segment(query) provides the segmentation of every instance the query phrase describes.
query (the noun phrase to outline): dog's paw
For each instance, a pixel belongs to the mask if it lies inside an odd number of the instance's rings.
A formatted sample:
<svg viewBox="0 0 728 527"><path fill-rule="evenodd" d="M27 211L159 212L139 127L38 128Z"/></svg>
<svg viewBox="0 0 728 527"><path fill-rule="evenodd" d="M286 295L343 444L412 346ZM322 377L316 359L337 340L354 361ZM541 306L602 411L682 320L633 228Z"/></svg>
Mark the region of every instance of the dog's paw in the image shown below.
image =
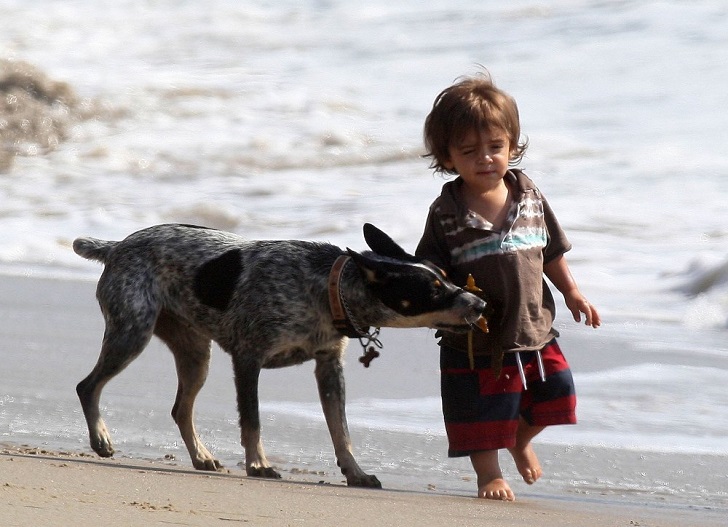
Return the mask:
<svg viewBox="0 0 728 527"><path fill-rule="evenodd" d="M217 459L211 458L198 460L193 462L193 465L196 470L209 471L220 471L224 469L222 465Z"/></svg>
<svg viewBox="0 0 728 527"><path fill-rule="evenodd" d="M100 439L91 442L91 447L100 457L107 458L114 456L115 451L111 444L110 440L104 439Z"/></svg>
<svg viewBox="0 0 728 527"><path fill-rule="evenodd" d="M364 475L347 478L347 485L349 486L371 488L381 489L382 485L376 476L372 475L362 474Z"/></svg>
<svg viewBox="0 0 728 527"><path fill-rule="evenodd" d="M246 470L247 476L252 477L274 479L281 479L281 475L275 470L271 467L250 467Z"/></svg>
<svg viewBox="0 0 728 527"><path fill-rule="evenodd" d="M99 419L92 424L89 424L90 433L89 434L90 446L99 456L105 458L112 457L115 452L112 443L110 435L103 420Z"/></svg>
<svg viewBox="0 0 728 527"><path fill-rule="evenodd" d="M104 449L106 448L102 449L95 450L96 452L100 457L107 458L113 457L115 450L112 448Z"/></svg>

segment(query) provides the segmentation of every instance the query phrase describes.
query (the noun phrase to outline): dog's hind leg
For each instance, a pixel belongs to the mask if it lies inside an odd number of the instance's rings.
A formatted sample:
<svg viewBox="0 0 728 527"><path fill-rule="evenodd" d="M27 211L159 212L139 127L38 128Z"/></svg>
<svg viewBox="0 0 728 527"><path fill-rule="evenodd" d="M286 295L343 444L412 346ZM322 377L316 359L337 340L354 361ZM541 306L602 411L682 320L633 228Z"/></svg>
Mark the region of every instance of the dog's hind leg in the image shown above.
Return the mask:
<svg viewBox="0 0 728 527"><path fill-rule="evenodd" d="M172 411L172 416L178 427L189 453L193 465L196 469L213 471L221 469L221 464L213 456L200 440L194 425L194 400L206 381L209 368L211 341L163 310L156 321L155 334L168 345L174 356L178 379L178 387L175 401Z"/></svg>
<svg viewBox="0 0 728 527"><path fill-rule="evenodd" d="M260 363L244 350L239 350L233 356L241 434L241 443L245 452L245 458L246 474L251 477L255 477L279 479L281 475L271 467L266 457L261 440L258 389L258 385L261 368Z"/></svg>
<svg viewBox="0 0 728 527"><path fill-rule="evenodd" d="M315 371L322 408L333 443L338 464L349 486L376 488L381 488L381 484L376 476L366 474L358 465L353 455L345 411L345 387L342 358L343 349L327 353L317 353Z"/></svg>
<svg viewBox="0 0 728 527"><path fill-rule="evenodd" d="M91 447L100 457L111 457L114 452L109 432L100 414L99 404L102 390L109 381L119 373L141 353L151 339L152 333L153 316L147 319L146 328L142 322L136 325L127 320L116 320L106 315L106 326L101 351L96 364L91 373L78 384L76 389L88 427Z"/></svg>

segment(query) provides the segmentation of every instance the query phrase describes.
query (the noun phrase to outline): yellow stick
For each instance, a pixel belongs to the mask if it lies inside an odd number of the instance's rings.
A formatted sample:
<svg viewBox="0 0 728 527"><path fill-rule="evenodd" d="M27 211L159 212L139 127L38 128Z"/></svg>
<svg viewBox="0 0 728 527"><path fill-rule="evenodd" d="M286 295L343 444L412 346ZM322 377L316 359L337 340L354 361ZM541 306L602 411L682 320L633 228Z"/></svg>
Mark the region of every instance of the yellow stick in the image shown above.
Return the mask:
<svg viewBox="0 0 728 527"><path fill-rule="evenodd" d="M474 359L473 342L473 332L471 329L468 333L468 354L470 369L473 370L475 369ZM476 286L474 278L470 273L467 279L466 286L463 288L467 291L475 294L476 293L482 292L482 290Z"/></svg>

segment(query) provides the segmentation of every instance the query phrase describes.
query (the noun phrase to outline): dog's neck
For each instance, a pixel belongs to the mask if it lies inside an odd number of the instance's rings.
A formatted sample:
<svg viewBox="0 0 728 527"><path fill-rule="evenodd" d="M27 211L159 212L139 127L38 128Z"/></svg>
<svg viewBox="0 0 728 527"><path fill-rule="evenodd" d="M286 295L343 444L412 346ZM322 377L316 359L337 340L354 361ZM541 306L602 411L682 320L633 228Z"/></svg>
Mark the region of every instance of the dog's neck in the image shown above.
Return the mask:
<svg viewBox="0 0 728 527"><path fill-rule="evenodd" d="M341 255L337 259L332 267L329 275L328 284L329 303L334 325L338 331L350 338L361 338L369 336L369 327L361 327L357 322L352 314L347 302L342 293L341 283L345 268L351 259L348 255Z"/></svg>

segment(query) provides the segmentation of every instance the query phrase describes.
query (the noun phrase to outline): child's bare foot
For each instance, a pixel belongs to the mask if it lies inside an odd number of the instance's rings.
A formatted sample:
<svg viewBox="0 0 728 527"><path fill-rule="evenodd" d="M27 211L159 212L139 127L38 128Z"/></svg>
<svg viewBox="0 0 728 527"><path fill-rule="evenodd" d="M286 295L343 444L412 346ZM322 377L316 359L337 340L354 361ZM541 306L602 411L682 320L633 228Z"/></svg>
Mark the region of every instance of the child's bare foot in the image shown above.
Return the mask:
<svg viewBox="0 0 728 527"><path fill-rule="evenodd" d="M509 485L503 478L498 459L498 450L486 450L472 453L470 458L477 475L478 497L485 499L508 501L514 501L515 497Z"/></svg>
<svg viewBox="0 0 728 527"><path fill-rule="evenodd" d="M496 478L479 487L478 494L478 498L506 501L515 501L515 496L507 482L501 478Z"/></svg>
<svg viewBox="0 0 728 527"><path fill-rule="evenodd" d="M522 476L524 481L530 485L536 482L542 475L543 471L537 456L529 442L524 448L514 447L508 449L512 456L519 472Z"/></svg>

